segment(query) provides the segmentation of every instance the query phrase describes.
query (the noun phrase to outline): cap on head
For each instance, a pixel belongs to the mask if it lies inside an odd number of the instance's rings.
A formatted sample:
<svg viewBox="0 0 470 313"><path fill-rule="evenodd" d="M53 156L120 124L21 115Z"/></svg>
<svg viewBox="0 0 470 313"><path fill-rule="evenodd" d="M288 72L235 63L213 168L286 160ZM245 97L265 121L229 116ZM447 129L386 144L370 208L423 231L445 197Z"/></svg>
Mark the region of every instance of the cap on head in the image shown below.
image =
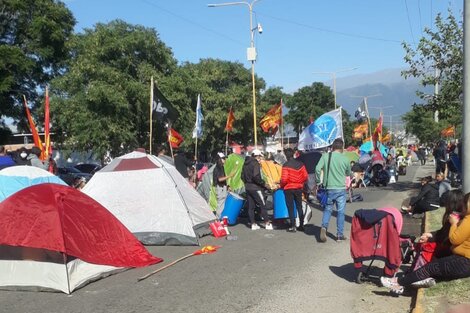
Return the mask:
<svg viewBox="0 0 470 313"><path fill-rule="evenodd" d="M254 149L252 152L252 156L262 156L262 152L258 149Z"/></svg>

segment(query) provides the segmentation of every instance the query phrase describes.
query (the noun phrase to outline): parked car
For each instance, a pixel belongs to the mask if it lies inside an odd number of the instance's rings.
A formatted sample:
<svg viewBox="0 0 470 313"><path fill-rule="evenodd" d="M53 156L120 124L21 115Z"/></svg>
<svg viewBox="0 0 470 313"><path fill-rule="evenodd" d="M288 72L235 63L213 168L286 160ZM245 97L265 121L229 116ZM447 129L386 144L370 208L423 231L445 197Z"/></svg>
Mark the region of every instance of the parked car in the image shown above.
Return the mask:
<svg viewBox="0 0 470 313"><path fill-rule="evenodd" d="M74 166L74 167L83 173L87 173L92 175L98 171L102 168L99 164L89 163L83 163L79 164Z"/></svg>
<svg viewBox="0 0 470 313"><path fill-rule="evenodd" d="M87 182L92 176L92 175L88 173L84 173L79 171L79 170L74 167L59 167L57 170L57 176L58 176L66 183L71 186L73 186L75 181L79 178L84 178Z"/></svg>

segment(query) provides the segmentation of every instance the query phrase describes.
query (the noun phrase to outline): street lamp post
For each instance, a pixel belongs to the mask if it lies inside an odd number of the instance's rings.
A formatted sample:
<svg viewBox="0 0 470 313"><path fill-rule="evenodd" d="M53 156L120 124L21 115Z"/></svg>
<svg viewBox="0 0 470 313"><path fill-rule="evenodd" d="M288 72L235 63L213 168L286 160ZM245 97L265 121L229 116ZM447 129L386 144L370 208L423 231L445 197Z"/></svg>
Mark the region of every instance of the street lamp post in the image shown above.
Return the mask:
<svg viewBox="0 0 470 313"><path fill-rule="evenodd" d="M325 74L332 75L333 82L333 86L334 100L335 109L337 108L337 104L336 85L336 74L339 73L350 71L358 69L358 67L353 67L355 68L350 68L338 70L339 71L329 72L312 72L315 74Z"/></svg>
<svg viewBox="0 0 470 313"><path fill-rule="evenodd" d="M254 64L257 56L256 49L254 45L254 32L257 31L260 33L262 32L261 25L256 26L258 27L253 27L253 17L252 19L253 11L253 5L260 0L253 0L250 2L243 1L239 2L229 2L217 4L208 4L208 7L217 7L237 5L247 5L249 9L250 27L250 46L247 50L247 60L251 62L252 89L252 96L253 118L254 142L255 147L257 147L257 125L256 102L255 77L255 68Z"/></svg>

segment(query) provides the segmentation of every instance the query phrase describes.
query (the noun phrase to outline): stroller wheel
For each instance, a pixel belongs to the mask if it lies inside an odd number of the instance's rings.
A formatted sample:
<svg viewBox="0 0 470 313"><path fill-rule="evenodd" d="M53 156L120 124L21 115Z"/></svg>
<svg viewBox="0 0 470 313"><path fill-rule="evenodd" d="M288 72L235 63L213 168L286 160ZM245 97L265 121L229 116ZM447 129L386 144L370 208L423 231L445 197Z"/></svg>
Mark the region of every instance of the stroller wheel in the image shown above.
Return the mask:
<svg viewBox="0 0 470 313"><path fill-rule="evenodd" d="M361 284L367 281L365 274L361 271L359 271L357 276L356 279L356 283Z"/></svg>

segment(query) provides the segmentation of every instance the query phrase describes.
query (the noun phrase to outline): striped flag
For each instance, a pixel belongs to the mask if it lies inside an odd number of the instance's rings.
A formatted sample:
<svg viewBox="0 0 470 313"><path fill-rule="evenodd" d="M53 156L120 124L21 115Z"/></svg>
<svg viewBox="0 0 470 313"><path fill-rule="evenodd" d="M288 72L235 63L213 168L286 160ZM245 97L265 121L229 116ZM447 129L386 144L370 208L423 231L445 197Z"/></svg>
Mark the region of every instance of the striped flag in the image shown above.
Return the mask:
<svg viewBox="0 0 470 313"><path fill-rule="evenodd" d="M43 147L42 142L37 131L36 126L32 117L29 109L27 105L27 101L25 96L23 94L24 104L24 105L27 117L31 131L34 143L34 145L38 147L41 151L43 151Z"/></svg>

